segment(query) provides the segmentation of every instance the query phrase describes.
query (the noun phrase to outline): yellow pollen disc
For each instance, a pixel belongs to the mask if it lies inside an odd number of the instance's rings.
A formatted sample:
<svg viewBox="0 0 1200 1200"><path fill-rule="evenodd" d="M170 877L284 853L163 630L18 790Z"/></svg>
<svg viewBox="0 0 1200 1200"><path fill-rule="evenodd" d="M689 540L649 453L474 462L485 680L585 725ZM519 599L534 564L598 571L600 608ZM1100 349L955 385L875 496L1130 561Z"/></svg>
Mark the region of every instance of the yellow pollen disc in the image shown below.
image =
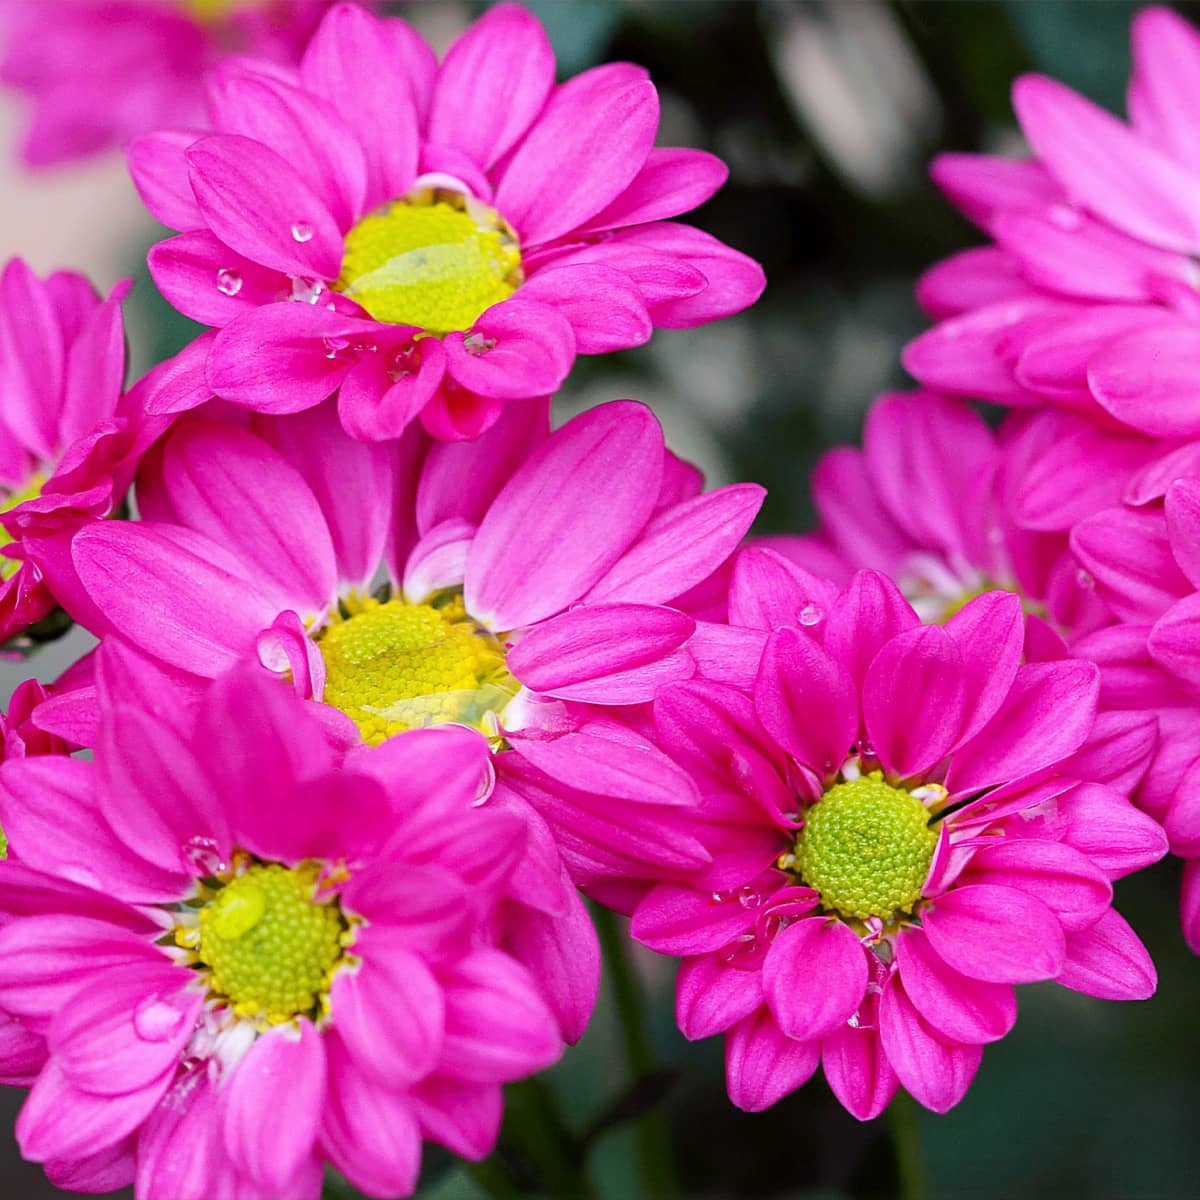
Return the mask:
<svg viewBox="0 0 1200 1200"><path fill-rule="evenodd" d="M340 277L333 287L355 301L380 322L417 326L436 334L468 330L486 309L510 296L523 281L520 252L515 233L494 210L452 191L420 189L365 216L347 233Z"/></svg>
<svg viewBox="0 0 1200 1200"><path fill-rule="evenodd" d="M323 1009L332 975L341 958L348 926L336 902L322 903L314 899L318 869L313 863L292 870L277 864L255 863L218 891L210 903L199 912L198 937L192 937L196 959L209 970L210 991L227 1000L237 1014L277 1025L301 1016L316 1017Z"/></svg>
<svg viewBox="0 0 1200 1200"><path fill-rule="evenodd" d="M435 596L436 603L408 604L401 600L364 602L360 610L322 631L318 644L326 665L325 701L353 719L368 744L377 745L392 736L411 729L452 722L485 728L490 714L498 714L520 687L506 668L504 650L498 640L467 617L459 594Z"/></svg>
<svg viewBox="0 0 1200 1200"><path fill-rule="evenodd" d="M183 10L201 24L216 23L228 19L240 10L245 10L264 6L264 0L183 0Z"/></svg>
<svg viewBox="0 0 1200 1200"><path fill-rule="evenodd" d="M879 772L835 785L805 812L805 824L796 837L794 863L802 881L819 893L823 908L848 918L890 920L898 913L910 913L921 896L937 840L937 830L929 826L929 810L910 792L888 785Z"/></svg>
<svg viewBox="0 0 1200 1200"><path fill-rule="evenodd" d="M0 500L0 513L7 513L21 504L39 496L48 476L39 472L32 476L23 488L12 491ZM14 576L22 565L20 560L0 556L0 579L6 580ZM0 538L4 537L0 531Z"/></svg>

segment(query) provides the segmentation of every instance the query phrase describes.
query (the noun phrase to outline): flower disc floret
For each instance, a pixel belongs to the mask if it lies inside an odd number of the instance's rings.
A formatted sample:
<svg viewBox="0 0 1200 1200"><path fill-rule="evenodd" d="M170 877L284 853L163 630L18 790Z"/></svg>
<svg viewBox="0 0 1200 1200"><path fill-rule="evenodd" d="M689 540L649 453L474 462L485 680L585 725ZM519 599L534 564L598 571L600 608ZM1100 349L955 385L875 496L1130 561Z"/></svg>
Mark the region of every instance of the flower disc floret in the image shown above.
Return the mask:
<svg viewBox="0 0 1200 1200"><path fill-rule="evenodd" d="M886 783L879 771L832 786L805 814L805 824L796 837L795 864L803 881L819 893L823 908L845 917L890 919L897 913L909 913L920 898L938 836L929 823L929 813L921 801L906 791Z"/></svg>
<svg viewBox="0 0 1200 1200"><path fill-rule="evenodd" d="M419 189L366 215L347 233L340 277L333 287L355 301L379 321L421 327L436 334L469 329L486 309L510 297L524 279L516 234L495 210L454 191Z"/></svg>
<svg viewBox="0 0 1200 1200"><path fill-rule="evenodd" d="M198 965L208 968L210 991L228 1000L239 1015L263 1019L269 1024L279 1024L301 1016L318 1016L349 929L337 903L316 899L317 868L310 864L293 870L274 863L254 863L221 888L199 914Z"/></svg>
<svg viewBox="0 0 1200 1200"><path fill-rule="evenodd" d="M326 666L325 701L355 720L366 743L375 745L405 730L452 722L480 727L503 708L520 687L505 666L505 651L497 639L468 617L458 594L431 603L409 604L401 600L364 602L358 610L328 627L318 642Z"/></svg>

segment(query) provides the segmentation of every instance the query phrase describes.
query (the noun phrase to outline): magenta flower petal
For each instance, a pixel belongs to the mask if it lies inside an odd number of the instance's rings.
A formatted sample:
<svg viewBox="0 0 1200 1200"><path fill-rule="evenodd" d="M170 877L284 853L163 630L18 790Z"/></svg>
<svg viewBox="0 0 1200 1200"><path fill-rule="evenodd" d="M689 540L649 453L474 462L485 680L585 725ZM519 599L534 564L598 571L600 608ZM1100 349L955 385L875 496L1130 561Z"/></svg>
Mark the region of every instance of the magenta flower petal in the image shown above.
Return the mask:
<svg viewBox="0 0 1200 1200"><path fill-rule="evenodd" d="M930 173L934 181L957 207L974 222L986 228L996 212L1012 208L1039 209L1064 199L1063 191L1043 164L1035 161L1011 160L994 156L970 153L941 153L932 161Z"/></svg>
<svg viewBox="0 0 1200 1200"><path fill-rule="evenodd" d="M688 640L696 625L691 618L672 609L632 604L585 604L542 623L513 648L508 657L509 669L527 686L542 694L605 703L632 703L651 699L661 684L686 677L692 672L688 663L674 660L664 673L659 665Z"/></svg>
<svg viewBox="0 0 1200 1200"><path fill-rule="evenodd" d="M690 956L707 954L725 947L755 923L758 914L733 899L726 901L688 887L663 882L649 892L636 908L630 928L631 935L639 942L662 953Z"/></svg>
<svg viewBox="0 0 1200 1200"><path fill-rule="evenodd" d="M1010 690L1021 662L1024 630L1023 616L1019 596L1006 592L989 592L971 601L945 623L945 629L955 642L963 659L966 707L960 741L970 738L992 719Z"/></svg>
<svg viewBox="0 0 1200 1200"><path fill-rule="evenodd" d="M901 933L897 945L899 971L905 990L928 1024L948 1040L972 1044L993 1042L1005 1036L1015 1023L1017 1012L1015 992L1010 984L992 983L970 978L953 969L933 949L928 938L918 930L906 929Z"/></svg>
<svg viewBox="0 0 1200 1200"><path fill-rule="evenodd" d="M599 354L641 345L649 340L653 331L653 324L641 293L629 276L620 270L597 264L580 264L553 266L539 272L521 288L521 300L537 302L560 312L571 325L576 353Z"/></svg>
<svg viewBox="0 0 1200 1200"><path fill-rule="evenodd" d="M1026 892L1050 908L1068 932L1078 931L1092 925L1111 905L1112 890L1107 878L1084 854L1063 843L1023 838L983 847L974 854L962 879L964 885L970 882L1001 886Z"/></svg>
<svg viewBox="0 0 1200 1200"><path fill-rule="evenodd" d="M679 968L676 993L676 1019L680 1030L688 1040L698 1040L726 1031L758 1010L763 1004L761 973L738 970L723 963L719 954L683 959Z"/></svg>
<svg viewBox="0 0 1200 1200"><path fill-rule="evenodd" d="M598 231L664 220L692 210L710 198L727 181L728 169L720 159L703 151L683 148L657 147L651 149L641 169L626 189L601 211L590 219L584 228L589 231Z"/></svg>
<svg viewBox="0 0 1200 1200"><path fill-rule="evenodd" d="M614 81L590 71L559 87L507 164L496 191L496 202L525 242L547 242L585 223L625 190L645 163L658 128L659 108L656 90L648 80ZM560 180L560 186L550 190L544 185L547 178Z"/></svg>
<svg viewBox="0 0 1200 1200"><path fill-rule="evenodd" d="M337 278L342 258L342 235L325 202L279 153L252 139L233 134L212 134L201 139L186 152L190 178L199 206L212 232L235 251L262 265L289 274L329 279Z"/></svg>
<svg viewBox="0 0 1200 1200"><path fill-rule="evenodd" d="M136 138L127 146L127 159L133 181L144 204L157 221L169 228L183 231L200 230L205 223L188 180L186 166L186 151L202 134L190 131L159 130Z"/></svg>
<svg viewBox="0 0 1200 1200"><path fill-rule="evenodd" d="M553 394L565 379L575 358L576 344L570 321L563 312L521 296L493 306L476 320L469 334L449 333L444 340L448 373L463 387L484 397L511 400Z"/></svg>
<svg viewBox="0 0 1200 1200"><path fill-rule="evenodd" d="M96 988L85 989L53 1018L47 1035L51 1050L71 1085L96 1096L123 1096L153 1087L172 1071L191 1036L203 1003L203 995L187 989L191 973L164 960L161 964L113 967L96 975Z"/></svg>
<svg viewBox="0 0 1200 1200"><path fill-rule="evenodd" d="M503 1109L503 1097L499 1086L465 1083L443 1077L433 1077L415 1090L411 1097L425 1136L445 1146L453 1152L473 1161L481 1160L491 1153L499 1134Z"/></svg>
<svg viewBox="0 0 1200 1200"><path fill-rule="evenodd" d="M1193 326L1181 322L1139 330L1113 341L1091 358L1088 367L1088 383L1096 398L1114 418L1140 431L1158 437L1193 437L1200 433L1200 412L1191 383L1200 364L1200 332Z"/></svg>
<svg viewBox="0 0 1200 1200"><path fill-rule="evenodd" d="M1073 753L1082 745L1094 721L1099 688L1099 671L1093 664L1080 661L1024 664L1018 671L1010 692L990 723L980 733L955 751L946 782L952 793L963 794L1040 770Z"/></svg>
<svg viewBox="0 0 1200 1200"><path fill-rule="evenodd" d="M1200 484L1191 479L1180 479L1171 486L1165 497L1165 514L1168 533L1174 558L1192 585L1200 587Z"/></svg>
<svg viewBox="0 0 1200 1200"><path fill-rule="evenodd" d="M275 414L296 412L314 406L334 391L357 361L349 350L352 340L372 337L374 327L367 321L308 306L281 303L266 305L242 315L218 333L208 363L208 379L214 392L229 400Z"/></svg>
<svg viewBox="0 0 1200 1200"><path fill-rule="evenodd" d="M878 571L859 571L853 577L830 614L825 633L825 649L846 668L857 685L861 687L871 663L884 645L893 638L920 625L920 620L892 581Z"/></svg>
<svg viewBox="0 0 1200 1200"><path fill-rule="evenodd" d="M309 1021L300 1020L297 1029L284 1027L260 1036L224 1087L224 1138L231 1157L259 1184L283 1194L314 1148L326 1082L326 1055L322 1039ZM263 1113L274 1114L270 1123L260 1119Z"/></svg>
<svg viewBox="0 0 1200 1200"><path fill-rule="evenodd" d="M793 923L779 933L768 952L763 967L763 987L765 999L781 1031L790 1038L819 1039L835 1031L859 1008L868 984L867 958L854 932L842 922L813 917Z"/></svg>
<svg viewBox="0 0 1200 1200"><path fill-rule="evenodd" d="M847 1024L825 1039L822 1045L822 1064L826 1079L839 1102L859 1121L872 1120L883 1112L891 1101L898 1087L899 1081L883 1050L877 1027L857 1027Z"/></svg>
<svg viewBox="0 0 1200 1200"><path fill-rule="evenodd" d="M730 1100L743 1111L756 1112L763 1111L808 1080L819 1066L821 1042L817 1041L798 1041L783 1034L765 1006L736 1025L726 1039L726 1079Z"/></svg>
<svg viewBox="0 0 1200 1200"><path fill-rule="evenodd" d="M269 624L279 610L257 590L238 561L217 544L182 527L104 521L82 529L72 542L72 558L79 577L110 623L134 643L175 666L211 677L237 663L253 648L258 631Z"/></svg>
<svg viewBox="0 0 1200 1200"><path fill-rule="evenodd" d="M978 884L953 890L939 897L922 915L922 925L934 951L952 967L971 978L993 983L1017 983L1057 977L1065 959L1065 937L1061 923L1047 905L1020 890L988 884Z"/></svg>
<svg viewBox="0 0 1200 1200"><path fill-rule="evenodd" d="M421 1129L417 1115L418 1108L409 1094L374 1080L361 1069L368 1060L345 1051L338 1037L329 1038L328 1055L329 1088L319 1134L320 1146L335 1165L355 1187L377 1195L410 1195L415 1188L421 1161Z"/></svg>
<svg viewBox="0 0 1200 1200"><path fill-rule="evenodd" d="M884 1050L902 1085L926 1108L939 1113L947 1112L961 1100L978 1070L982 1055L982 1046L944 1042L930 1029L907 994L899 977L893 975L884 988L879 1007L880 1034Z"/></svg>
<svg viewBox="0 0 1200 1200"><path fill-rule="evenodd" d="M559 1058L563 1049L556 1035L557 1026L526 970L511 957L497 950L480 948L453 966L453 985L447 992L443 1068L465 1080L509 1081L543 1069Z"/></svg>
<svg viewBox="0 0 1200 1200"><path fill-rule="evenodd" d="M1066 822L1062 840L1075 849L1112 878L1118 878L1156 862L1168 852L1167 837L1159 823L1129 803L1121 793L1100 784L1084 783L1073 788L1058 800L1059 815Z"/></svg>
<svg viewBox="0 0 1200 1200"><path fill-rule="evenodd" d="M261 590L280 608L296 608L307 614L324 614L336 592L337 571L331 539L319 505L300 473L259 438L227 426L197 422L179 431L166 446L162 467L163 482L178 520L230 549L251 570ZM229 512L237 512L236 524L228 522Z"/></svg>
<svg viewBox="0 0 1200 1200"><path fill-rule="evenodd" d="M1157 974L1150 956L1137 936L1121 915L1111 908L1092 926L1068 935L1066 961L1056 981L1073 990L1103 999L1142 1000L1150 998L1156 990Z"/></svg>
<svg viewBox="0 0 1200 1200"><path fill-rule="evenodd" d="M750 544L736 556L730 585L729 604L729 623L761 630L773 630L781 626L813 621L807 628L820 625L831 610L839 592L835 585L801 567L768 546Z"/></svg>
<svg viewBox="0 0 1200 1200"><path fill-rule="evenodd" d="M862 692L863 719L875 754L889 774L901 778L918 774L936 764L959 740L966 709L965 663L952 636L938 626L923 626L895 637L880 650L867 669ZM916 711L909 707L916 700Z"/></svg>
<svg viewBox="0 0 1200 1200"><path fill-rule="evenodd" d="M1164 6L1143 8L1132 20L1134 71L1128 98L1129 111L1135 128L1185 163L1195 167L1200 166L1200 137L1187 115L1200 101L1200 37L1189 23Z"/></svg>
<svg viewBox="0 0 1200 1200"><path fill-rule="evenodd" d="M411 1083L429 1074L437 1064L441 1052L445 1002L442 988L422 958L407 949L404 935L382 927L370 927L362 932L363 951L371 960L356 972L339 972L330 994L339 1011L338 1033L363 1071L379 1085Z"/></svg>
<svg viewBox="0 0 1200 1200"><path fill-rule="evenodd" d="M766 490L755 484L733 484L687 500L659 511L650 519L638 540L588 592L587 602L618 601L665 604L703 581L730 556L750 527L761 506Z"/></svg>
<svg viewBox="0 0 1200 1200"><path fill-rule="evenodd" d="M491 168L526 132L541 110L553 86L555 72L554 55L543 27L530 13L515 4L501 4L490 10L450 48L439 72L428 120L429 139L437 144L457 148L485 170Z"/></svg>
<svg viewBox="0 0 1200 1200"><path fill-rule="evenodd" d="M1124 124L1054 80L1030 75L1015 83L1012 99L1023 129L1037 153L1076 200L1104 219L1153 245L1190 254L1200 247L1200 206L1188 202L1200 185L1200 175L1175 162L1160 150L1133 134Z"/></svg>
<svg viewBox="0 0 1200 1200"><path fill-rule="evenodd" d="M572 420L531 455L496 498L482 522L468 559L464 593L466 608L491 629L508 630L551 616L582 596L615 564L645 525L651 513L662 472L662 431L649 409L628 401L593 409ZM556 503L547 511L545 497L553 494Z"/></svg>
<svg viewBox="0 0 1200 1200"><path fill-rule="evenodd" d="M1007 252L993 246L970 248L950 256L925 271L916 284L916 297L923 311L936 321L958 315L969 310L1007 301L1030 299L1036 294L1032 288L1021 276L1019 263Z"/></svg>

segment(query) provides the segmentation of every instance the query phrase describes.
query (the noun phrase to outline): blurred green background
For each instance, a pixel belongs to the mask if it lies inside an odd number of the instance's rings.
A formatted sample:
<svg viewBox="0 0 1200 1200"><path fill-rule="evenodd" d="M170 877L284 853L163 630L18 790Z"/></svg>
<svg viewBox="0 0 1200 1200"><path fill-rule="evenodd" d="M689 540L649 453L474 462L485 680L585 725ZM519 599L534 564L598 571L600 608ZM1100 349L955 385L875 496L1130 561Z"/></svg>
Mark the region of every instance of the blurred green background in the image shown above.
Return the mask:
<svg viewBox="0 0 1200 1200"><path fill-rule="evenodd" d="M979 240L928 184L924 164L940 148L1020 152L1008 100L1009 83L1022 70L1045 70L1119 111L1129 68L1127 29L1136 4L1051 0L891 3L874 0L533 0L556 45L564 76L608 58L648 65L664 99L662 142L710 148L731 164L730 184L691 220L764 262L770 287L754 311L702 330L659 333L649 347L599 360L583 358L560 399L561 413L628 395L654 405L676 450L702 463L714 483L754 478L771 489L760 530L802 530L812 517L807 478L816 457L832 444L856 440L865 407L879 390L903 385L899 347L924 325L910 293L916 276L939 257ZM1160 995L1143 1005L1105 1004L1050 986L1024 988L1017 1029L989 1051L967 1099L948 1117L915 1116L926 1196L933 1200L1027 1197L1176 1198L1200 1196L1200 1021L1200 964L1185 950L1176 921L1177 870L1171 862L1118 886L1118 905L1139 929L1160 967ZM764 1115L741 1115L724 1098L720 1043L687 1045L674 1028L670 963L638 955L656 1074L640 1083L631 1078L609 989L591 1029L542 1085L514 1088L502 1157L520 1183L514 1195L568 1194L571 1174L529 1136L562 1120L599 1195L622 1200L668 1196L840 1199L900 1194L888 1124L860 1125L843 1112L819 1078ZM190 331L159 301L141 268L130 319L135 358L144 366L179 347ZM57 1196L36 1168L18 1163L9 1132L19 1096L0 1097L0 1196L17 1200ZM650 1177L640 1163L637 1126L618 1119L659 1098L676 1178ZM430 1155L422 1194L440 1200L472 1200L487 1193L445 1156ZM25 665L0 665L7 691L29 671L50 679L87 642L78 633ZM443 32L471 18L470 5L430 3L403 6L415 22ZM128 259L137 263L156 234L149 226ZM348 1195L331 1179L329 1197Z"/></svg>

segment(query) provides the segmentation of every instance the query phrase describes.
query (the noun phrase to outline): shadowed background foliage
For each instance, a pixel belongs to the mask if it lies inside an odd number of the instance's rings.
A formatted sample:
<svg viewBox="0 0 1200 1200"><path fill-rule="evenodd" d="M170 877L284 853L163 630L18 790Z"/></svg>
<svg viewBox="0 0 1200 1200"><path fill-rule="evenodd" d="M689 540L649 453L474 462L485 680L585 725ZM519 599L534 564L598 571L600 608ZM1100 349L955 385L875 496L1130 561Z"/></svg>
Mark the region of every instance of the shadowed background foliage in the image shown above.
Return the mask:
<svg viewBox="0 0 1200 1200"><path fill-rule="evenodd" d="M754 478L770 488L760 530L800 530L812 518L807 476L817 456L835 442L856 441L865 407L878 391L905 383L897 361L901 345L924 325L911 285L931 262L978 239L926 180L925 163L938 149L1020 151L1007 97L1010 80L1027 69L1050 73L1120 111L1129 64L1126 29L1137 4L1049 0L895 3L878 0L531 0L550 30L564 76L606 59L630 59L648 65L664 99L663 142L713 149L731 164L730 184L691 219L764 263L771 286L755 310L713 327L658 335L650 346L600 360L583 358L559 401L562 415L602 400L629 395L654 405L676 450L703 463L713 483ZM817 1078L765 1115L741 1115L724 1099L720 1043L687 1045L673 1027L671 966L648 955L634 961L646 998L646 1039L626 1046L609 978L592 1030L545 1080L512 1088L501 1154L517 1196L580 1194L584 1178L604 1198L765 1197L824 1200L901 1195L939 1200L1024 1197L1181 1198L1200 1193L1200 1145L1193 1122L1200 1105L1200 965L1183 946L1175 915L1179 873L1170 862L1118 886L1118 905L1143 936L1160 968L1160 995L1143 1005L1104 1004L1046 985L1021 989L1021 1017L1012 1035L989 1051L964 1103L946 1118L900 1109L908 1134L900 1168L886 1122L858 1125ZM139 366L171 353L191 335L188 323L168 311L137 264L156 233L148 225L127 256L140 281L131 304L131 333ZM19 1163L10 1133L19 1095L0 1096L0 1196L17 1200L57 1196L38 1169ZM475 1200L489 1172L470 1174L446 1158L430 1154L421 1195L447 1200ZM50 679L88 643L78 632L26 663L0 665L6 693L28 672ZM403 8L417 22L443 29L471 18L471 6L432 2ZM331 1178L329 1198L354 1195Z"/></svg>

